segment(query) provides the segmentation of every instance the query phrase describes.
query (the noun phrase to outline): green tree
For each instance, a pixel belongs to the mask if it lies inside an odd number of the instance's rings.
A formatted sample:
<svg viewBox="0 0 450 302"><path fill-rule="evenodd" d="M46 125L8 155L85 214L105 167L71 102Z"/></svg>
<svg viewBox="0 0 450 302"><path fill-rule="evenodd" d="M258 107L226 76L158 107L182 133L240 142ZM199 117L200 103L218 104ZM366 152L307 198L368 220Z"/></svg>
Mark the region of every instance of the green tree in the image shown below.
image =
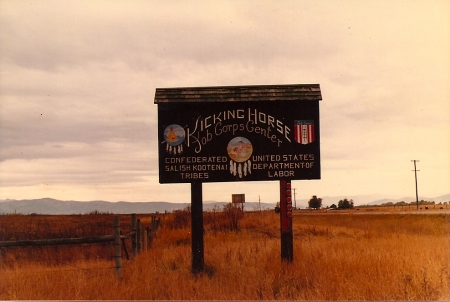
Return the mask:
<svg viewBox="0 0 450 302"><path fill-rule="evenodd" d="M315 194L309 201L308 204L309 208L316 209L320 209L322 206L322 199L317 197Z"/></svg>
<svg viewBox="0 0 450 302"><path fill-rule="evenodd" d="M354 203L352 199L348 200L347 198L344 199L339 201L338 204L338 209L353 209L354 205Z"/></svg>

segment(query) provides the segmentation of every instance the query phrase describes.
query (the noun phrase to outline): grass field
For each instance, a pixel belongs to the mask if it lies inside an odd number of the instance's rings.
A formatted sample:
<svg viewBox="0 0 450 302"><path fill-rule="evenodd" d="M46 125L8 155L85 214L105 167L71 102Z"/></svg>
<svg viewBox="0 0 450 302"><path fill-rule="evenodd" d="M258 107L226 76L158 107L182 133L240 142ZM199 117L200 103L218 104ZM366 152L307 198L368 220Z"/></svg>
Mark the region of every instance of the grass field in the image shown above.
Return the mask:
<svg viewBox="0 0 450 302"><path fill-rule="evenodd" d="M294 263L282 263L280 256L280 244L279 215L273 211L244 213L236 228L230 226L229 217L221 212L204 214L206 272L196 275L191 274L191 253L189 221L184 220L190 215L181 213L166 215L152 247L132 260L124 261L123 279L116 278L112 259L94 258L97 254L108 253L110 246L98 247L22 248L2 249L2 267L0 273L0 300L42 299L48 300L71 299L114 299L141 300L164 299L172 300L185 299L205 300L230 299L256 300L261 299L274 300L450 300L450 214L420 215L400 214L356 215L356 211L343 215L339 213L298 211L293 218L294 240ZM72 234L84 230L84 236L90 236L88 229L98 230L105 226L101 232L111 234L107 229L112 223L112 215L36 216L6 215L0 217L1 240L13 234L15 239L34 239L39 235L56 236ZM60 257L72 258L70 265L54 263L38 263L26 260L37 253L47 258ZM127 225L129 217L122 216L121 225ZM75 251L84 250L84 258L75 255ZM10 225L14 225L14 231L10 232Z"/></svg>

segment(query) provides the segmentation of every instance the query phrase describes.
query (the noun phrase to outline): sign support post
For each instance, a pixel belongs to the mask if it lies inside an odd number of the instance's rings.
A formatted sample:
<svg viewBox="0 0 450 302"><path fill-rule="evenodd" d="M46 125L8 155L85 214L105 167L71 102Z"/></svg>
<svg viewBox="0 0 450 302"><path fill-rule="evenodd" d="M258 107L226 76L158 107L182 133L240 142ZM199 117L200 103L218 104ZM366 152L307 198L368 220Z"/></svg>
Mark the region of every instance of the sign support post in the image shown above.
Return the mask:
<svg viewBox="0 0 450 302"><path fill-rule="evenodd" d="M292 217L292 209L291 186L291 180L280 180L280 215L281 237L281 257L282 261L293 262L293 240Z"/></svg>
<svg viewBox="0 0 450 302"><path fill-rule="evenodd" d="M191 185L191 227L192 249L192 271L194 274L203 271L204 267L204 248L203 227L202 186L202 182L192 182Z"/></svg>

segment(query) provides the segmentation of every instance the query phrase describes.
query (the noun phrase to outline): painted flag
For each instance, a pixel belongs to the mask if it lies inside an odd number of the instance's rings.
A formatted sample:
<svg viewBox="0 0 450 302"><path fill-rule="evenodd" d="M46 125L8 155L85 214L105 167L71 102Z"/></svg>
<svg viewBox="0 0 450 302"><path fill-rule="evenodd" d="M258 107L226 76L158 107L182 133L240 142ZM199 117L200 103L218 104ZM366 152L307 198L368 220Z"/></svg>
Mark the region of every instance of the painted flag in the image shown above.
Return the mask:
<svg viewBox="0 0 450 302"><path fill-rule="evenodd" d="M314 140L314 121L312 120L295 120L294 123L294 137L295 141L301 144L308 144L313 142Z"/></svg>

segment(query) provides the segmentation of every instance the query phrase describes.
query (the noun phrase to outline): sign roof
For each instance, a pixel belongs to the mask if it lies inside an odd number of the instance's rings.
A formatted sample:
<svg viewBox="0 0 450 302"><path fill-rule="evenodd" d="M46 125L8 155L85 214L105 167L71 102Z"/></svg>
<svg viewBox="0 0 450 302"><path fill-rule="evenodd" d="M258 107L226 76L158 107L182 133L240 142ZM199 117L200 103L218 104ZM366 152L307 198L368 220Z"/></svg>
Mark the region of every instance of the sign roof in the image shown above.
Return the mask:
<svg viewBox="0 0 450 302"><path fill-rule="evenodd" d="M168 88L157 88L156 90L154 103L183 102L222 102L245 101L291 101L306 100L317 101L322 100L321 90L319 84L292 84L288 85L261 85L239 86L222 86L200 87Z"/></svg>

